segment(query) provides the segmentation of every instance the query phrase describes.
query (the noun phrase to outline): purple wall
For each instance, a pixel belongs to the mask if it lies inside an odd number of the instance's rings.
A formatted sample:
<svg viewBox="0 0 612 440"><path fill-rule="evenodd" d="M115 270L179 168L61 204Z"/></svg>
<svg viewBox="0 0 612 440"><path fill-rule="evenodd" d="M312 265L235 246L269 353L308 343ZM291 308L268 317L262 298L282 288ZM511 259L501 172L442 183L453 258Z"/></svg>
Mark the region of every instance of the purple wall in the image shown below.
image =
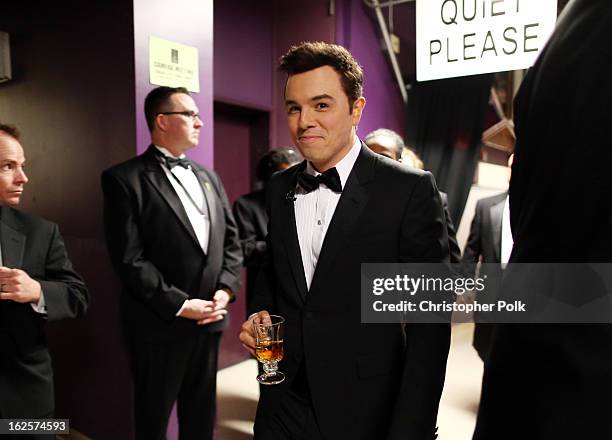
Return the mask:
<svg viewBox="0 0 612 440"><path fill-rule="evenodd" d="M150 137L144 116L143 107L146 94L155 87L149 83L149 73L148 56L149 36L154 36L192 46L197 47L199 51L200 92L192 95L200 111L204 125L200 137L200 144L188 153L189 157L212 168L213 162L213 47L213 0L179 0L172 2L165 0L134 0L134 40L135 62L136 121L137 153L143 152L150 143Z"/></svg>
<svg viewBox="0 0 612 440"><path fill-rule="evenodd" d="M404 135L405 113L405 107L389 61L382 49L380 32L372 10L360 1L342 0L337 3L337 15L336 42L348 49L363 67L365 80L364 93L367 102L357 134L362 138L373 130L383 127L397 131L400 135Z"/></svg>
<svg viewBox="0 0 612 440"><path fill-rule="evenodd" d="M268 111L272 108L272 76L275 64L272 54L274 13L271 4L267 2L255 2L251 0L239 0L235 1L216 1L214 7L214 99L221 102Z"/></svg>

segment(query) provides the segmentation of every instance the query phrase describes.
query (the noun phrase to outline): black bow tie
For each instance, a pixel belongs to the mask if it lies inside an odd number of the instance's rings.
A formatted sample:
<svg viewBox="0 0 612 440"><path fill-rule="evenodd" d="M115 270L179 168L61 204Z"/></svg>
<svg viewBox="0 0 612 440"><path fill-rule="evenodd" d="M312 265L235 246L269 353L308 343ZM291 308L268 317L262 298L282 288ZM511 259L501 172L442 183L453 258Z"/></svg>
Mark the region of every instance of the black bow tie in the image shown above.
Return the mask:
<svg viewBox="0 0 612 440"><path fill-rule="evenodd" d="M184 158L177 158L166 156L164 156L164 159L165 163L170 170L177 166L180 166L186 169L189 169L190 165L190 163L188 159Z"/></svg>
<svg viewBox="0 0 612 440"><path fill-rule="evenodd" d="M190 166L190 161L186 158L177 158L166 155L156 148L154 150L155 155L161 160L161 162L167 166L170 171L176 166L180 166L188 170Z"/></svg>
<svg viewBox="0 0 612 440"><path fill-rule="evenodd" d="M325 171L325 172L316 176L303 172L298 175L298 185L307 193L316 190L320 184L325 184L330 189L335 192L340 193L342 192L342 187L340 177L335 167Z"/></svg>

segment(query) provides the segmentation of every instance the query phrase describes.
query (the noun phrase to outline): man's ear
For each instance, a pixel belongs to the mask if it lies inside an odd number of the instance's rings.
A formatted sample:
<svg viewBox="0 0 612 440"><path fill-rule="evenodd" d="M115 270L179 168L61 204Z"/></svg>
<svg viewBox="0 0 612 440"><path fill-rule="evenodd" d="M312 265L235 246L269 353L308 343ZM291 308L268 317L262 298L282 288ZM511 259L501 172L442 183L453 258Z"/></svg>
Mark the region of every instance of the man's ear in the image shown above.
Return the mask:
<svg viewBox="0 0 612 440"><path fill-rule="evenodd" d="M352 126L356 126L359 124L363 110L366 104L366 100L363 96L359 98L354 102L353 107L351 114L353 122Z"/></svg>
<svg viewBox="0 0 612 440"><path fill-rule="evenodd" d="M155 116L154 125L155 127L158 131L162 132L166 131L167 125L167 118L164 117L164 115L159 114Z"/></svg>

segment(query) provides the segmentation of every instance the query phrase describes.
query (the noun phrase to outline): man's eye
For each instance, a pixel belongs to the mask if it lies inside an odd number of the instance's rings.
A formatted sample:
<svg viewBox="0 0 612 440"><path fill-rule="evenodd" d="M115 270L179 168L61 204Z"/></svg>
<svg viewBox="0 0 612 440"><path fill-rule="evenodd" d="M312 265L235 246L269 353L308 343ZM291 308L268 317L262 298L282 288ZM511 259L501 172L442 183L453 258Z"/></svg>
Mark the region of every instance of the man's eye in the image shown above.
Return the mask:
<svg viewBox="0 0 612 440"><path fill-rule="evenodd" d="M326 103L318 103L316 107L319 110L323 110L329 108L329 105Z"/></svg>
<svg viewBox="0 0 612 440"><path fill-rule="evenodd" d="M12 169L12 164L3 164L0 168L0 169L4 171L8 171Z"/></svg>
<svg viewBox="0 0 612 440"><path fill-rule="evenodd" d="M288 108L287 111L289 114L296 113L298 113L300 110L300 108L296 106L292 106Z"/></svg>

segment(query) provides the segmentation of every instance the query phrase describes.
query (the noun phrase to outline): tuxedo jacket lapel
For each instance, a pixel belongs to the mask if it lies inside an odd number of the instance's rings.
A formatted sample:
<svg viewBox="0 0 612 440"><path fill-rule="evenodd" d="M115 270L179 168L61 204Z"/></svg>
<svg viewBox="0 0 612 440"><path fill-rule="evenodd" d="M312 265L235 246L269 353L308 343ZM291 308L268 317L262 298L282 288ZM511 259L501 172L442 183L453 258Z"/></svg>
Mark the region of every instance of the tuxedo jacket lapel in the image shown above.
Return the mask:
<svg viewBox="0 0 612 440"><path fill-rule="evenodd" d="M2 207L1 211L0 228L0 243L2 255L2 265L11 268L22 268L26 236L22 231L23 225L13 216L11 211Z"/></svg>
<svg viewBox="0 0 612 440"><path fill-rule="evenodd" d="M293 277L299 294L302 300L305 301L308 293L307 285L303 265L297 232L295 213L295 207L289 196L293 194L296 188L297 182L297 175L305 169L306 161L296 167L292 176L290 176L286 190L283 194L282 200L275 202L280 204L278 218L281 225L288 225L281 228L283 234L281 238L285 248L291 268Z"/></svg>
<svg viewBox="0 0 612 440"><path fill-rule="evenodd" d="M158 191L163 199L170 207L187 232L196 243L198 241L194 230L190 222L186 212L178 196L170 183L153 151L154 146L150 146L143 156L146 164L144 173L146 177Z"/></svg>
<svg viewBox="0 0 612 440"><path fill-rule="evenodd" d="M348 178L326 234L317 263L310 289L311 294L316 291L320 284L324 282L333 262L342 248L347 236L351 233L368 201L368 194L365 187L373 178L376 158L372 152L362 144L361 151Z"/></svg>

